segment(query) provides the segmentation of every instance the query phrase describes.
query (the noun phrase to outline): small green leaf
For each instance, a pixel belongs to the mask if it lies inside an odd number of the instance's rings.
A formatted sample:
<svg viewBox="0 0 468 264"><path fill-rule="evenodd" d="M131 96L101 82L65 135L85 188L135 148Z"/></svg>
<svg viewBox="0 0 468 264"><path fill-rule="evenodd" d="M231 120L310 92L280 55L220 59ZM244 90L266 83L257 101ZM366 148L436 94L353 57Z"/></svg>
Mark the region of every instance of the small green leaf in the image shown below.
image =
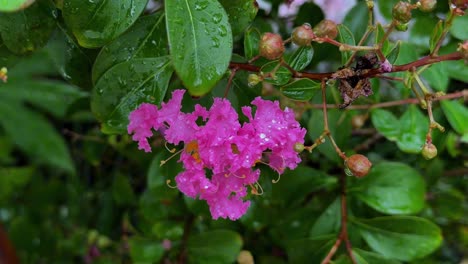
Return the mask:
<svg viewBox="0 0 468 264"><path fill-rule="evenodd" d="M121 34L131 26L139 16L147 4L148 0L129 0L115 1L97 0L93 1L69 0L64 2L62 11L65 22L72 31L81 46L88 48L95 48L103 46L110 41L114 39Z"/></svg>
<svg viewBox="0 0 468 264"><path fill-rule="evenodd" d="M466 106L457 101L453 101L443 100L441 103L442 109L447 119L454 130L459 134L463 135L468 133L468 110Z"/></svg>
<svg viewBox="0 0 468 264"><path fill-rule="evenodd" d="M364 178L359 180L349 191L359 199L371 207L380 212L388 214L411 214L419 212L425 206L425 181L418 172L407 165L402 163L386 162L382 162L373 167L368 175Z"/></svg>
<svg viewBox="0 0 468 264"><path fill-rule="evenodd" d="M353 254L357 260L357 264L372 264L376 263L381 264L400 264L400 262L395 260L389 259L379 254L372 252L362 250L358 248L353 248Z"/></svg>
<svg viewBox="0 0 468 264"><path fill-rule="evenodd" d="M310 232L310 236L312 237L329 234L336 234L341 226L341 206L340 199L337 197L331 205L327 207L323 213L321 214L312 227Z"/></svg>
<svg viewBox="0 0 468 264"><path fill-rule="evenodd" d="M398 40L390 51L386 55L387 60L391 63L389 64L394 64L398 58L400 51L401 42L402 41Z"/></svg>
<svg viewBox="0 0 468 264"><path fill-rule="evenodd" d="M354 37L352 33L345 25L341 24L340 23L337 27L339 33L338 36L338 40L340 43L347 44L353 46L355 45L355 41ZM352 51L342 51L341 54L341 61L344 66L346 63L352 55Z"/></svg>
<svg viewBox="0 0 468 264"><path fill-rule="evenodd" d="M305 101L309 101L316 93L316 92L320 90L321 86L320 82L304 78L305 79L299 79L292 82L282 87L281 86L281 91L285 96L294 100Z"/></svg>
<svg viewBox="0 0 468 264"><path fill-rule="evenodd" d="M91 100L91 108L99 121L103 122L102 131L106 133L125 133L128 122L128 115L132 111L140 104L144 102L159 104L164 97L167 89L168 83L173 71L168 55L163 57L155 58L133 59L119 64L113 67L104 74L99 80L94 88Z"/></svg>
<svg viewBox="0 0 468 264"><path fill-rule="evenodd" d="M379 23L378 22L377 27L375 33L375 43L380 43L383 38L385 35L385 30L381 24ZM382 53L385 55L387 55L389 51L389 44L388 37L382 44Z"/></svg>
<svg viewBox="0 0 468 264"><path fill-rule="evenodd" d="M442 237L440 228L431 222L423 218L408 216L390 216L388 217L380 217L367 220L359 220L355 219L351 220L359 229L363 238L372 249L377 252L388 258L392 258L404 261L409 261L423 257L431 253L441 245L442 241Z"/></svg>
<svg viewBox="0 0 468 264"><path fill-rule="evenodd" d="M250 28L245 32L244 39L244 48L245 56L247 59L251 59L257 55L259 54L259 50L260 32L255 28Z"/></svg>
<svg viewBox="0 0 468 264"><path fill-rule="evenodd" d="M11 194L15 193L19 193L18 190L20 190L23 186L27 184L35 171L33 167L10 167L6 168L4 167L0 167L0 202L9 200Z"/></svg>
<svg viewBox="0 0 468 264"><path fill-rule="evenodd" d="M400 119L400 134L398 137L397 144L400 149L405 152L410 153L419 153L424 145L425 139L426 134L429 128L429 123L428 118L421 113L417 106L411 105L403 115Z"/></svg>
<svg viewBox="0 0 468 264"><path fill-rule="evenodd" d="M161 11L148 16L140 17L129 30L107 45L102 48L94 64L92 74L93 81L95 84L103 74L113 66L125 61L135 58L156 58L162 56L168 55L169 51L167 43L167 36L164 15Z"/></svg>
<svg viewBox="0 0 468 264"><path fill-rule="evenodd" d="M51 34L54 27L54 19L52 16L52 7L45 1L39 1L28 8L14 13L0 14L0 34L6 47L14 53L19 54L29 53L40 48L46 44ZM1 3L0 7L4 5Z"/></svg>
<svg viewBox="0 0 468 264"><path fill-rule="evenodd" d="M233 263L236 259L242 247L242 239L238 233L228 230L215 230L191 236L188 241L187 245L188 253L188 259L190 263L202 263L207 264L214 263L212 264L223 263Z"/></svg>
<svg viewBox="0 0 468 264"><path fill-rule="evenodd" d="M367 29L367 26L364 26L368 23L369 15L369 10L366 3L361 1L356 3L352 8L346 15L343 20L342 24L346 25L354 36L353 38L357 40L361 39ZM352 43L347 43L350 44Z"/></svg>
<svg viewBox="0 0 468 264"><path fill-rule="evenodd" d="M462 16L456 16L454 19L450 28L450 33L455 37L461 40L465 40L468 39L467 24L468 26L468 16L464 15Z"/></svg>
<svg viewBox="0 0 468 264"><path fill-rule="evenodd" d="M447 71L442 63L437 63L432 65L424 71L423 71L421 75L424 79L428 81L429 85L436 90L445 92L447 90L449 83L449 75Z"/></svg>
<svg viewBox="0 0 468 264"><path fill-rule="evenodd" d="M131 260L132 258L133 263L155 263L160 261L164 254L165 250L164 250L162 242L153 239L149 239L138 237L132 237L129 241L130 254Z"/></svg>
<svg viewBox="0 0 468 264"><path fill-rule="evenodd" d="M12 12L23 9L27 8L30 5L36 1L34 0L0 0L0 12Z"/></svg>
<svg viewBox="0 0 468 264"><path fill-rule="evenodd" d="M309 238L294 240L287 241L286 247L289 263L320 263L332 247L336 239L336 235L327 235Z"/></svg>
<svg viewBox="0 0 468 264"><path fill-rule="evenodd" d="M309 65L312 60L314 54L314 50L312 46L306 46L302 47L299 47L286 61L286 63L296 71L300 71L304 69Z"/></svg>
<svg viewBox="0 0 468 264"><path fill-rule="evenodd" d="M39 163L50 165L55 168L61 169L69 173L74 173L75 169L68 149L63 138L57 132L51 124L41 115L26 108L21 104L13 100L0 100L0 124L6 133L19 148Z"/></svg>
<svg viewBox="0 0 468 264"><path fill-rule="evenodd" d="M382 109L373 109L371 113L371 119L372 123L379 133L385 136L388 140L395 141L397 140L400 134L400 124L398 119L389 111Z"/></svg>
<svg viewBox="0 0 468 264"><path fill-rule="evenodd" d="M258 5L256 1L250 0L239 0L235 1L227 0L219 0L219 1L226 11L228 15L232 30L232 33L234 37L241 35L254 19L258 11Z"/></svg>
<svg viewBox="0 0 468 264"><path fill-rule="evenodd" d="M191 95L200 96L205 94L210 91L226 72L231 56L233 45L231 29L226 12L218 1L201 1L179 0L165 1L166 19L172 62L178 75L189 91Z"/></svg>
<svg viewBox="0 0 468 264"><path fill-rule="evenodd" d="M278 69L277 67L279 62L280 61L271 61L261 67L261 72L268 75L269 76L264 79L265 82L271 83L275 85L284 85L290 81L292 74L286 67L282 66L281 65ZM276 69L277 68L277 70L273 73L275 74L269 74L267 73L272 73L272 71Z"/></svg>
<svg viewBox="0 0 468 264"><path fill-rule="evenodd" d="M430 37L429 48L430 46L430 53L432 53L437 43L441 37L443 32L443 21L441 20L440 19L434 28Z"/></svg>

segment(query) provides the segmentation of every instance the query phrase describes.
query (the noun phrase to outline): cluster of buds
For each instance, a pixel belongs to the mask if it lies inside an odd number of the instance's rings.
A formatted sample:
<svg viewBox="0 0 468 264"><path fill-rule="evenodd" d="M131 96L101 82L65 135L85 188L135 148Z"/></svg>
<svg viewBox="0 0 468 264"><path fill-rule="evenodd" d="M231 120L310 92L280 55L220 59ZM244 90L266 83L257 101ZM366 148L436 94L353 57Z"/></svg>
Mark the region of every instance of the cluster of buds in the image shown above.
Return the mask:
<svg viewBox="0 0 468 264"><path fill-rule="evenodd" d="M7 81L8 77L7 75L8 71L6 67L2 67L0 70L0 80L2 80L5 84Z"/></svg>

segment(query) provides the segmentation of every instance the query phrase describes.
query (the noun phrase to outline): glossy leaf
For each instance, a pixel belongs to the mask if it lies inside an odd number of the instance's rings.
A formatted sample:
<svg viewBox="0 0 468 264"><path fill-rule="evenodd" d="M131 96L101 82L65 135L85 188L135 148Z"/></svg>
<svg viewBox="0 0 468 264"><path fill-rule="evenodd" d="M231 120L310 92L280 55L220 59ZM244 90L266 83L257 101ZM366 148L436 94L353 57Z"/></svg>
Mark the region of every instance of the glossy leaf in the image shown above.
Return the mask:
<svg viewBox="0 0 468 264"><path fill-rule="evenodd" d="M281 91L285 96L294 100L305 101L309 101L315 95L317 91L320 91L321 87L321 83L317 81L312 81L314 80L303 78L305 79L299 79L285 85L281 87Z"/></svg>
<svg viewBox="0 0 468 264"><path fill-rule="evenodd" d="M258 5L255 0L239 0L235 1L229 0L218 0L224 8L229 17L229 21L231 25L232 33L234 37L239 36L243 33L247 27L251 24L255 17L258 11Z"/></svg>
<svg viewBox="0 0 468 264"><path fill-rule="evenodd" d="M459 102L455 101L443 100L441 103L442 109L447 119L454 130L458 133L462 135L468 133L468 108Z"/></svg>
<svg viewBox="0 0 468 264"><path fill-rule="evenodd" d="M443 64L439 63L438 64L434 64L432 65L424 71L422 72L421 76L427 81L428 81L430 87L431 87L438 91L443 91L444 93L447 89L449 84L449 75Z"/></svg>
<svg viewBox="0 0 468 264"><path fill-rule="evenodd" d="M338 41L341 43L350 45L354 46L355 44L355 40L353 35L351 31L344 25L340 23L337 27L339 33L338 36ZM342 51L341 54L341 63L344 65L348 61L352 54L352 51Z"/></svg>
<svg viewBox="0 0 468 264"><path fill-rule="evenodd" d="M279 62L277 61L272 61L262 66L260 71L265 74L269 74L265 77L264 81L276 85L284 85L289 82L292 76L292 73L287 68L283 66L277 67ZM272 73L275 69L277 70L273 73Z"/></svg>
<svg viewBox="0 0 468 264"><path fill-rule="evenodd" d="M29 6L35 2L35 0L0 0L0 12L10 12L19 10L27 8Z"/></svg>
<svg viewBox="0 0 468 264"><path fill-rule="evenodd" d="M43 116L35 112L31 111L15 101L0 100L0 125L16 145L24 152L31 156L37 163L50 165L52 167L61 169L69 173L74 173L75 169L68 149L63 138Z"/></svg>
<svg viewBox="0 0 468 264"><path fill-rule="evenodd" d="M431 253L441 245L442 239L441 230L433 223L423 218L408 216L391 216L387 217L380 217L367 220L354 220L352 221L359 229L363 238L373 250L388 258L392 258L404 261L409 261L423 257Z"/></svg>
<svg viewBox="0 0 468 264"><path fill-rule="evenodd" d="M382 109L374 109L371 113L371 120L374 126L378 132L385 136L388 140L395 141L397 140L400 134L400 125L399 121L390 111Z"/></svg>
<svg viewBox="0 0 468 264"><path fill-rule="evenodd" d="M380 212L388 214L412 214L417 213L422 210L425 204L425 182L421 175L415 170L403 163L383 162L374 166L366 177L360 180L349 190L354 195L359 199L371 207Z"/></svg>
<svg viewBox="0 0 468 264"><path fill-rule="evenodd" d="M72 0L64 1L62 12L65 22L77 39L79 44L84 47L91 48L101 47L121 34L133 24L145 7L148 0L128 0L114 1L98 0L92 1Z"/></svg>
<svg viewBox="0 0 468 264"><path fill-rule="evenodd" d="M101 76L114 65L136 58L156 58L162 56L168 55L169 53L164 15L161 11L148 16L140 17L129 30L107 45L102 48L94 64L92 74L93 82L96 83Z"/></svg>
<svg viewBox="0 0 468 264"><path fill-rule="evenodd" d="M106 133L125 133L128 122L128 114L140 104L144 102L159 104L165 96L167 86L173 70L168 56L156 58L134 59L118 64L105 73L99 80L94 88L91 103L91 108L99 121L103 122L102 127L102 131Z"/></svg>
<svg viewBox="0 0 468 264"><path fill-rule="evenodd" d="M380 43L385 35L385 30L381 24L379 23L378 22L377 27L375 33L375 43ZM382 53L385 55L387 55L389 51L389 44L388 37L382 44Z"/></svg>
<svg viewBox="0 0 468 264"><path fill-rule="evenodd" d="M397 41L391 50L386 55L387 60L391 63L389 64L394 64L398 58L400 51L401 41Z"/></svg>
<svg viewBox="0 0 468 264"><path fill-rule="evenodd" d="M259 54L259 50L260 32L255 28L250 28L245 32L244 39L244 46L245 58L250 59L254 57Z"/></svg>
<svg viewBox="0 0 468 264"><path fill-rule="evenodd" d="M303 46L305 47L300 47L296 50L294 52L291 56L287 58L286 63L295 70L297 71L301 71L307 67L311 62L314 54L314 51L312 46Z"/></svg>
<svg viewBox="0 0 468 264"><path fill-rule="evenodd" d="M440 20L439 21L434 28L430 37L429 48L430 46L430 53L432 53L437 43L441 37L443 32L443 22L444 21Z"/></svg>
<svg viewBox="0 0 468 264"><path fill-rule="evenodd" d="M312 227L309 236L313 237L330 234L337 234L341 226L341 202L339 198L338 198L333 201L331 205L327 207L323 213L321 214Z"/></svg>
<svg viewBox="0 0 468 264"><path fill-rule="evenodd" d="M353 254L356 258L357 264L371 264L375 263L382 264L398 264L401 262L391 259L389 259L381 255L374 252L365 251L358 248L353 248Z"/></svg>
<svg viewBox="0 0 468 264"><path fill-rule="evenodd" d="M191 236L188 241L187 245L188 253L188 258L190 263L204 263L208 264L213 263L213 264L220 263L233 263L236 259L242 247L242 239L238 233L228 230L213 230L215 231L206 232Z"/></svg>
<svg viewBox="0 0 468 264"><path fill-rule="evenodd" d="M356 40L360 40L364 34L367 28L365 25L368 23L369 15L369 11L366 2L357 2L346 15L343 20L342 24L346 26L350 31L353 35Z"/></svg>
<svg viewBox="0 0 468 264"><path fill-rule="evenodd" d="M428 130L429 124L428 118L421 113L417 106L411 105L403 115L400 119L400 134L398 137L397 145L402 151L410 153L419 153L424 145L425 139L426 134Z"/></svg>
<svg viewBox="0 0 468 264"><path fill-rule="evenodd" d="M46 1L39 1L28 8L14 13L0 14L0 34L4 44L5 44L8 49L17 54L22 54L31 52L40 48L46 44L53 29L54 25L54 19L52 16L52 9Z"/></svg>
<svg viewBox="0 0 468 264"><path fill-rule="evenodd" d="M138 237L132 237L129 241L130 256L134 264L135 263L153 263L158 262L163 257L165 250L163 247L162 241L158 241L156 240Z"/></svg>
<svg viewBox="0 0 468 264"><path fill-rule="evenodd" d="M231 29L226 12L218 1L200 1L178 0L173 0L165 2L166 21L172 61L176 72L191 94L195 96L200 96L209 92L226 72L230 60L233 46Z"/></svg>

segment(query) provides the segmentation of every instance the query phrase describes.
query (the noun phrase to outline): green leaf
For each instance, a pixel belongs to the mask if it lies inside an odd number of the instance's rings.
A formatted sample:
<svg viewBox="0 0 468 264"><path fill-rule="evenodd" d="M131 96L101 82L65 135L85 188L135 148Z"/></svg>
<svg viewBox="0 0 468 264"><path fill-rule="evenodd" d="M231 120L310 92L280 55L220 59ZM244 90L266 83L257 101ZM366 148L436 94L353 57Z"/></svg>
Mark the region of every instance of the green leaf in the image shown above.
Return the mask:
<svg viewBox="0 0 468 264"><path fill-rule="evenodd" d="M112 187L112 194L114 199L118 206L119 205L132 205L136 200L136 198L131 185L128 177L121 174L117 174L114 178L113 184Z"/></svg>
<svg viewBox="0 0 468 264"><path fill-rule="evenodd" d="M437 22L435 19L428 16L422 16L417 19L415 19L413 26L412 28L411 26L410 32L411 38L408 38L408 42L419 46L425 50L429 49L428 44L430 43L430 39L432 34L432 30L436 27Z"/></svg>
<svg viewBox="0 0 468 264"><path fill-rule="evenodd" d="M286 61L286 63L296 71L300 71L304 69L309 65L312 60L314 54L314 50L312 46L303 46L305 47L300 47L297 49L295 51Z"/></svg>
<svg viewBox="0 0 468 264"><path fill-rule="evenodd" d="M273 73L275 74L268 74L270 75L263 80L266 82L271 83L275 85L284 85L290 81L292 74L286 67L282 66L281 65L278 69L277 67L279 63L279 61L271 61L262 66L260 71L265 74L270 73L277 68L277 70Z"/></svg>
<svg viewBox="0 0 468 264"><path fill-rule="evenodd" d="M259 32L258 29L254 28L250 28L245 32L244 37L244 48L245 56L247 59L251 59L257 55L259 54L259 42L261 37Z"/></svg>
<svg viewBox="0 0 468 264"><path fill-rule="evenodd" d="M250 0L239 0L235 1L227 0L218 0L224 8L229 18L229 23L230 21L233 36L236 37L240 35L245 32L245 30L251 23L254 19L258 11L258 5L256 1Z"/></svg>
<svg viewBox="0 0 468 264"><path fill-rule="evenodd" d="M410 153L419 153L424 145L425 139L426 134L428 130L429 124L428 118L421 113L417 106L411 105L403 115L400 119L400 134L398 137L397 144L400 149L405 152Z"/></svg>
<svg viewBox="0 0 468 264"><path fill-rule="evenodd" d="M448 61L442 62L442 65L444 65L450 77L457 80L464 82L468 82L468 68L465 64L463 60L459 60L455 61Z"/></svg>
<svg viewBox="0 0 468 264"><path fill-rule="evenodd" d="M158 241L153 239L149 239L138 237L132 237L129 241L130 254L131 260L132 258L133 263L149 263L147 264L158 262L160 261L164 254L165 250L161 241Z"/></svg>
<svg viewBox="0 0 468 264"><path fill-rule="evenodd" d="M46 1L39 1L28 8L14 13L0 14L0 34L6 47L11 51L17 54L22 54L31 52L45 45L54 27L54 20L52 16L52 9ZM0 6L4 6L1 3Z"/></svg>
<svg viewBox="0 0 468 264"><path fill-rule="evenodd" d="M305 24L303 23L307 23L311 25L315 25L317 24L325 18L322 10L319 6L312 2L306 2L301 5L300 4L299 10L296 15L295 18L294 22L294 26L299 26ZM313 16L310 15L313 14Z"/></svg>
<svg viewBox="0 0 468 264"><path fill-rule="evenodd" d="M36 1L34 0L0 0L0 12L11 12L27 8L30 5Z"/></svg>
<svg viewBox="0 0 468 264"><path fill-rule="evenodd" d="M454 19L450 28L450 33L455 37L461 40L465 40L468 39L468 35L467 28L466 29L468 22L468 16L464 15L462 16L456 16Z"/></svg>
<svg viewBox="0 0 468 264"><path fill-rule="evenodd" d="M312 81L314 80L303 78L305 79L298 79L282 87L281 86L281 91L285 96L294 100L305 101L309 101L321 88L321 83L317 81Z"/></svg>
<svg viewBox="0 0 468 264"><path fill-rule="evenodd" d="M230 60L233 47L231 29L226 12L218 1L200 1L178 0L165 1L166 19L172 62L178 75L193 96L200 96L209 92L226 72Z"/></svg>
<svg viewBox="0 0 468 264"><path fill-rule="evenodd" d="M133 59L119 64L113 67L104 74L99 80L94 88L91 103L91 109L98 119L103 122L102 129L103 133L125 133L128 122L128 115L132 111L139 105L144 102L159 104L164 97L167 89L168 83L173 71L170 63L169 56L154 58Z"/></svg>
<svg viewBox="0 0 468 264"><path fill-rule="evenodd" d="M443 32L443 21L441 20L440 19L434 28L430 37L429 48L430 46L430 53L432 53L437 43L441 37Z"/></svg>
<svg viewBox="0 0 468 264"><path fill-rule="evenodd" d="M409 261L423 257L431 253L441 245L442 241L442 237L440 228L431 222L423 218L408 216L391 216L387 217L380 217L367 220L351 220L358 227L363 238L372 249L377 252L388 258L392 258L404 261Z"/></svg>
<svg viewBox="0 0 468 264"><path fill-rule="evenodd" d="M382 109L377 109L371 110L371 119L372 123L379 133L385 136L388 140L395 141L397 140L400 134L400 124L398 119L389 111Z"/></svg>
<svg viewBox="0 0 468 264"><path fill-rule="evenodd" d="M75 169L69 152L63 139L55 130L49 122L42 116L35 112L34 113L15 101L6 101L0 100L0 124L6 133L19 148L38 162L42 164L46 164L63 170L69 173L74 173Z"/></svg>
<svg viewBox="0 0 468 264"><path fill-rule="evenodd" d="M329 234L336 234L339 230L341 226L341 207L340 198L336 198L330 206L328 206L325 210L319 217L311 228L310 235L312 237Z"/></svg>
<svg viewBox="0 0 468 264"><path fill-rule="evenodd" d="M190 263L202 263L207 264L214 263L212 264L221 263L233 263L236 259L242 247L242 239L238 233L228 230L215 230L191 236L188 241L187 245L188 253L188 259Z"/></svg>
<svg viewBox="0 0 468 264"><path fill-rule="evenodd" d="M437 64L433 64L428 68L424 71L423 71L421 75L424 79L428 81L430 86L438 91L446 91L448 87L449 83L449 75L445 68L443 64L439 63L435 63Z"/></svg>
<svg viewBox="0 0 468 264"><path fill-rule="evenodd" d="M64 2L62 11L65 22L72 31L81 46L88 48L94 48L101 47L121 34L131 26L139 16L144 9L148 0L125 0L117 1L97 0L93 1L69 0Z"/></svg>
<svg viewBox="0 0 468 264"><path fill-rule="evenodd" d="M167 36L164 15L161 11L148 16L140 17L129 30L102 48L93 66L92 74L93 82L96 83L101 76L112 67L122 62L137 58L155 58L168 55L169 51L167 43Z"/></svg>
<svg viewBox="0 0 468 264"><path fill-rule="evenodd" d="M355 41L354 37L352 33L345 25L341 24L340 23L337 27L339 33L338 36L338 40L340 43L347 44L353 46L355 45ZM352 55L352 51L342 51L341 54L341 61L344 66L346 63Z"/></svg>
<svg viewBox="0 0 468 264"><path fill-rule="evenodd" d="M286 245L286 249L288 257L289 263L320 263L332 247L336 239L336 235L326 235L322 236L295 240L287 241Z"/></svg>
<svg viewBox="0 0 468 264"><path fill-rule="evenodd" d="M376 263L381 264L399 264L400 262L395 260L389 259L379 254L372 252L362 250L358 248L353 248L353 254L357 260L357 264L372 264Z"/></svg>
<svg viewBox="0 0 468 264"><path fill-rule="evenodd" d="M33 167L10 167L6 168L4 167L0 167L0 201L7 201L13 193L20 193L19 191L23 186L27 184L35 171Z"/></svg>
<svg viewBox="0 0 468 264"><path fill-rule="evenodd" d="M361 39L367 29L367 25L369 17L369 11L366 3L361 1L355 4L352 9L348 12L343 20L342 24L346 25L354 36L353 38L357 40ZM352 43L347 43L350 44Z"/></svg>
<svg viewBox="0 0 468 264"><path fill-rule="evenodd" d="M385 35L385 30L381 24L379 23L378 22L377 27L375 33L375 43L380 43L383 38ZM382 44L382 51L384 55L387 55L389 51L389 44L388 37Z"/></svg>
<svg viewBox="0 0 468 264"><path fill-rule="evenodd" d="M463 135L468 133L468 108L461 103L457 101L453 101L443 100L441 104L442 109L447 119L454 130L459 134Z"/></svg>
<svg viewBox="0 0 468 264"><path fill-rule="evenodd" d="M382 162L373 167L368 175L359 181L348 191L352 194L371 207L380 212L388 214L411 214L416 213L422 210L425 204L425 182L421 175L415 170L407 165L402 163L388 162Z"/></svg>
<svg viewBox="0 0 468 264"><path fill-rule="evenodd" d="M390 63L390 64L394 64L398 58L400 51L400 47L402 42L401 41L397 41L393 47L388 53L389 54L385 54L387 59Z"/></svg>

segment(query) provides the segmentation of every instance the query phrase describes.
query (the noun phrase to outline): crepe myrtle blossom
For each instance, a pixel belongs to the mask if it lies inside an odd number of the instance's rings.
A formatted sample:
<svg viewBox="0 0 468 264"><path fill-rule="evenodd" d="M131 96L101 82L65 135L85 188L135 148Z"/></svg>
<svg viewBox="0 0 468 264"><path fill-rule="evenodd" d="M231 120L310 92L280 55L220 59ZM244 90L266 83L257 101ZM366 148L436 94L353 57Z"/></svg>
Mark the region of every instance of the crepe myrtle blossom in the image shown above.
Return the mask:
<svg viewBox="0 0 468 264"><path fill-rule="evenodd" d="M181 112L184 90L175 90L167 103L163 103L160 108L151 104L143 103L129 115L128 133L133 135L132 139L138 142L138 148L151 153L151 148L148 142L154 131L159 131L169 143L177 145L183 141L184 145L179 160L183 165L184 171L178 174L175 179L178 189L187 196L204 200L208 203L212 217L216 219L220 217L235 220L244 215L250 205L250 201L245 200L250 186L252 194L257 194L257 182L260 175L260 170L254 167L260 162L267 164L279 174L283 173L286 168L294 169L301 160L295 146L304 144L305 131L294 118L294 112L287 108L282 110L277 102L268 101L257 97L252 102L253 108L248 106L242 108L242 113L248 118L248 122L241 124L237 113L228 100L215 97L213 104L209 110L199 105L195 105L195 110L191 113Z"/></svg>

